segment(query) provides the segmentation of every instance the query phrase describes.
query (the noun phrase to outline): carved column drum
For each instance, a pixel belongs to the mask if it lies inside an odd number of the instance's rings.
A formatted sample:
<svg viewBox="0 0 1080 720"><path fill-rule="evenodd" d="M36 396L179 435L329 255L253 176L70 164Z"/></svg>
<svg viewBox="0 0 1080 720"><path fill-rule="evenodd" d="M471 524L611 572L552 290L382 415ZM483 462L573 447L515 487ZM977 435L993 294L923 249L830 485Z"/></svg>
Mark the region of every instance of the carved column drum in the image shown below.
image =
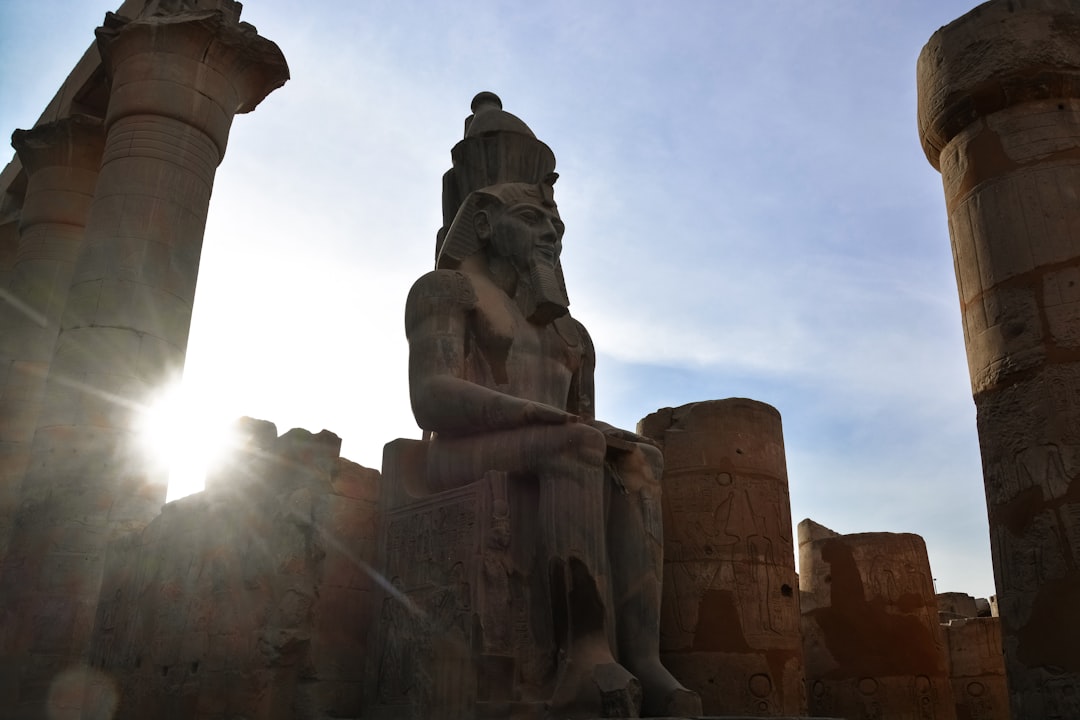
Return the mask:
<svg viewBox="0 0 1080 720"><path fill-rule="evenodd" d="M662 409L640 421L638 431L659 443L664 452L663 507L665 554L660 648L663 662L687 687L701 694L705 715L797 716L806 711L798 600L787 476L780 414L770 405L751 400L735 398Z"/></svg>

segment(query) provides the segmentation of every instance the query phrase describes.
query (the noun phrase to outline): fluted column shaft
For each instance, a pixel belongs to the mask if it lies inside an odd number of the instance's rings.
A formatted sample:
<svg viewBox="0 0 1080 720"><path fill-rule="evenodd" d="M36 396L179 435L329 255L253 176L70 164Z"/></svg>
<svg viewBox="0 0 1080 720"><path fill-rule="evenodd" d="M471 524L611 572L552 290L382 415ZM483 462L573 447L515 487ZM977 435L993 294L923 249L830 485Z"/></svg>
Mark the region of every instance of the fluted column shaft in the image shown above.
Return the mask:
<svg viewBox="0 0 1080 720"><path fill-rule="evenodd" d="M983 5L935 33L918 62L920 136L929 161L942 172L971 380L976 407L1006 667L1014 719L1070 717L1080 712L1080 612L1080 399L1080 123L1080 3L1075 0L997 0Z"/></svg>
<svg viewBox="0 0 1080 720"><path fill-rule="evenodd" d="M20 718L43 715L50 683L63 669L86 660L107 545L114 537L143 528L158 512L165 497L167 476L137 448L139 409L182 370L208 205L216 168L222 158L234 114L250 110L289 76L284 59L274 44L258 36L252 26L229 21L217 10L148 17L129 22L110 14L98 35L103 64L111 80L102 164L53 359L3 583L0 592L18 587L16 602L1 603L0 643L21 674L14 713Z"/></svg>
<svg viewBox="0 0 1080 720"><path fill-rule="evenodd" d="M12 141L28 179L19 223L20 237L9 285L0 304L0 566L7 552L7 546L40 410L48 372L100 165L104 136L101 121L84 117L73 117L25 131L15 131Z"/></svg>

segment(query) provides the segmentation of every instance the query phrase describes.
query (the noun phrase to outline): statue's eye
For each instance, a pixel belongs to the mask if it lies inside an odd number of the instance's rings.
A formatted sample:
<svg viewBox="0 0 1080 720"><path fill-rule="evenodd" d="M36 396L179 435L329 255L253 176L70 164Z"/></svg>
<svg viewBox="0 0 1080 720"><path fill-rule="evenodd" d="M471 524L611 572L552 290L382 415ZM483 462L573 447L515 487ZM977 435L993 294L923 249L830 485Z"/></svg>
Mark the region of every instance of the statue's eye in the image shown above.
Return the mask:
<svg viewBox="0 0 1080 720"><path fill-rule="evenodd" d="M538 223L540 220L540 214L533 210L522 210L517 213L519 219L530 225Z"/></svg>

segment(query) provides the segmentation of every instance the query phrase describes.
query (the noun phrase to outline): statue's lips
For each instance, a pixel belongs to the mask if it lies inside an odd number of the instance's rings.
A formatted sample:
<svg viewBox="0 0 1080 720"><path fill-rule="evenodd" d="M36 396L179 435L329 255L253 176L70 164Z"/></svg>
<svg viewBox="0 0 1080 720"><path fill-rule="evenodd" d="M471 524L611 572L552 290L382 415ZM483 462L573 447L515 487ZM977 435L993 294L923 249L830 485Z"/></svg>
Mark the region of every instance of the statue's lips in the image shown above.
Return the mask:
<svg viewBox="0 0 1080 720"><path fill-rule="evenodd" d="M554 267L557 261L557 256L554 244L539 244L534 248L533 255L533 262L535 263L539 260Z"/></svg>

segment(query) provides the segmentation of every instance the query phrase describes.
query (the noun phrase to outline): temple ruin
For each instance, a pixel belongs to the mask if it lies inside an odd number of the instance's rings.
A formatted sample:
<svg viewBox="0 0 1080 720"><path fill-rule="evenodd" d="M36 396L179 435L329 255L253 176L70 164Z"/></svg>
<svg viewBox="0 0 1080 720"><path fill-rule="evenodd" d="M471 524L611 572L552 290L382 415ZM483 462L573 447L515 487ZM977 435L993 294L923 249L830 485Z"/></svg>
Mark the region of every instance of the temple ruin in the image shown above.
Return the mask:
<svg viewBox="0 0 1080 720"><path fill-rule="evenodd" d="M845 534L804 519L793 538L781 412L753 399L732 398L659 409L629 431L593 416L593 341L569 311L560 257L562 229L553 151L491 92L477 94L445 175L434 267L417 268L405 315L412 405L423 439L387 439L381 470L364 468L340 456L340 438L244 417L231 455L207 477L205 491L165 505L164 473L134 451L135 407L184 361L210 191L236 115L249 112L290 78L283 51L240 18L240 4L229 0L127 0L96 30L96 39L34 127L13 133L14 159L0 174L0 631L0 719L408 718L785 717L969 720L1080 718L1080 499L1074 477L1079 460L1080 258L1070 235L1080 179L1080 1L992 0L937 32L918 59L919 131L927 158L942 174L982 450L998 596L989 599L935 591L925 544L916 534L878 532Z"/></svg>

